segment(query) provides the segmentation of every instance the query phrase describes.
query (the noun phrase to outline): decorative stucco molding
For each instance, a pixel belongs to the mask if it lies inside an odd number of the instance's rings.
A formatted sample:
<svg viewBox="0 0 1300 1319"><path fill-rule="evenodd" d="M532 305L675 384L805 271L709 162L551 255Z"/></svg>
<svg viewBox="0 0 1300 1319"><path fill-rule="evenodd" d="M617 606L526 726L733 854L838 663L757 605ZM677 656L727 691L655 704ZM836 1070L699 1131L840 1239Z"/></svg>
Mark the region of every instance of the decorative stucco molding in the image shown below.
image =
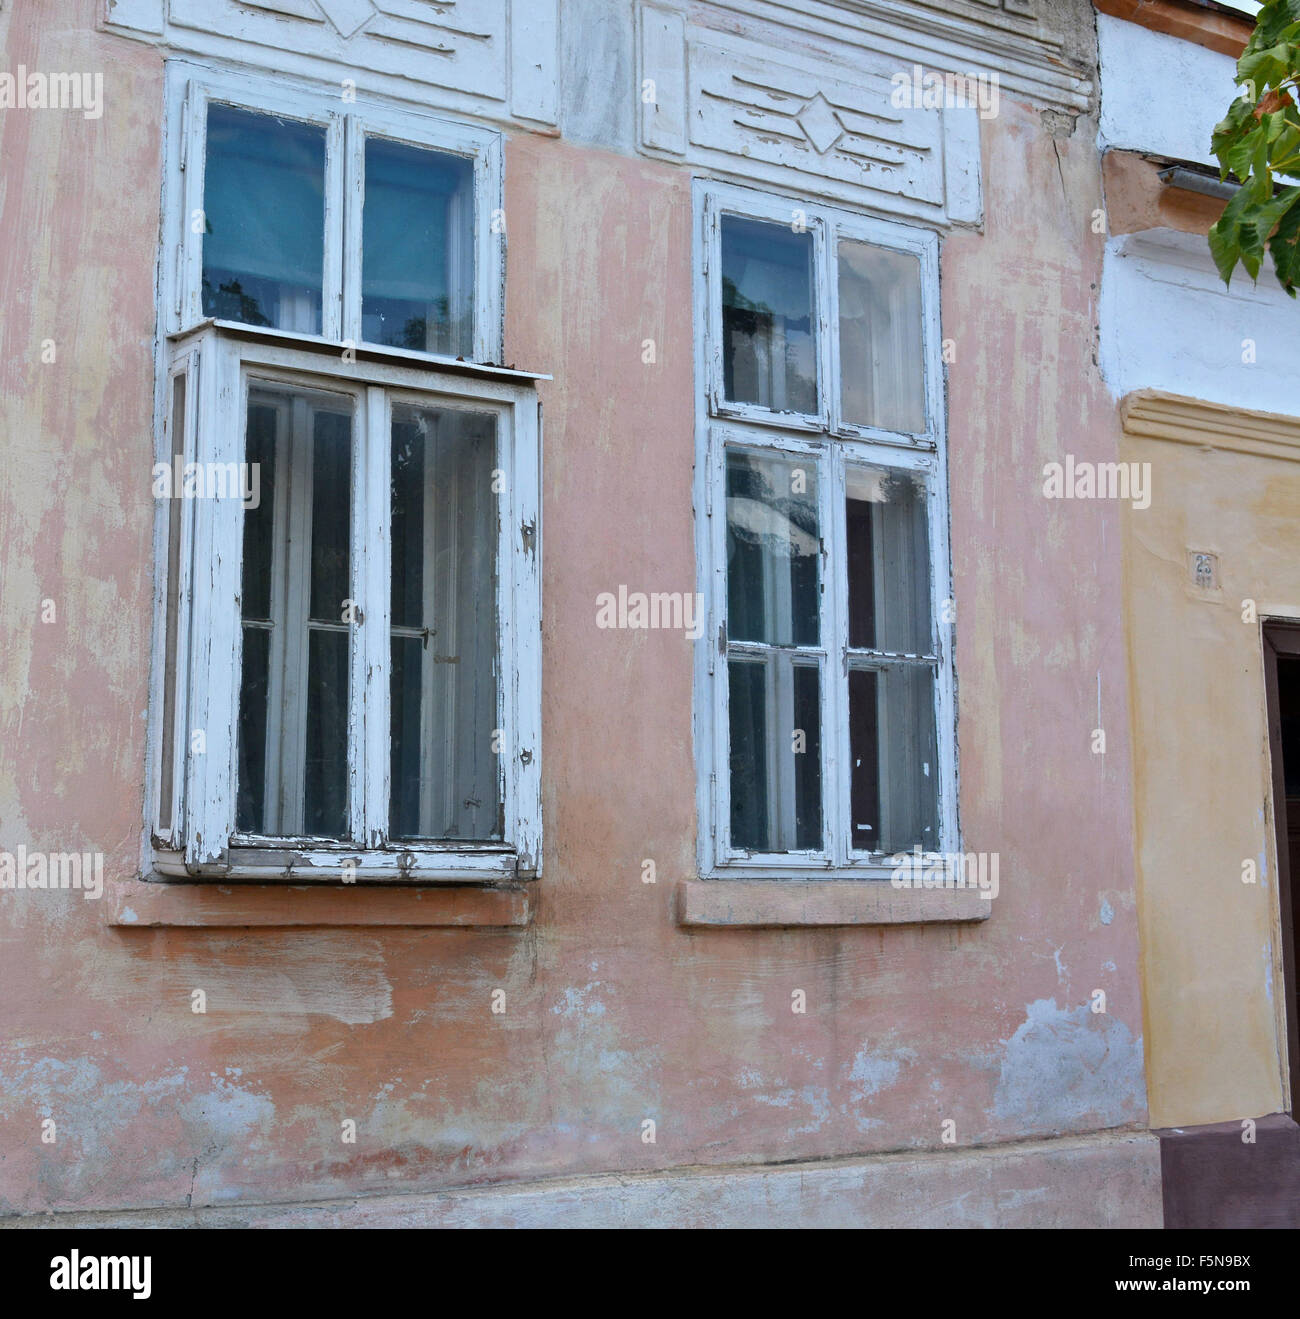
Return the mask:
<svg viewBox="0 0 1300 1319"><path fill-rule="evenodd" d="M977 222L980 217L978 120L975 108L897 108L891 104L891 83L884 69L847 66L745 37L688 26L681 15L645 5L641 11L643 88L641 145L648 154L674 156L719 175L763 182L884 212L947 221Z"/></svg>
<svg viewBox="0 0 1300 1319"><path fill-rule="evenodd" d="M642 97L639 146L644 153L704 168L713 174L794 190L875 211L945 223L977 223L981 217L979 110L950 96L945 107L896 104L896 79L919 85L921 72L996 81L997 91L1076 112L1089 106L1094 84L1082 58L1065 54L1064 41L1045 30L1028 0L946 0L943 5L889 3L879 0L638 0L638 46Z"/></svg>
<svg viewBox="0 0 1300 1319"><path fill-rule="evenodd" d="M163 45L173 52L227 59L331 82L351 80L362 88L488 119L551 127L557 123L559 0L339 0L104 0L104 26L109 31Z"/></svg>
<svg viewBox="0 0 1300 1319"><path fill-rule="evenodd" d="M1122 423L1126 434L1178 443L1300 462L1300 418L1278 414L1250 411L1187 397L1152 391L1140 391L1125 395L1120 405Z"/></svg>

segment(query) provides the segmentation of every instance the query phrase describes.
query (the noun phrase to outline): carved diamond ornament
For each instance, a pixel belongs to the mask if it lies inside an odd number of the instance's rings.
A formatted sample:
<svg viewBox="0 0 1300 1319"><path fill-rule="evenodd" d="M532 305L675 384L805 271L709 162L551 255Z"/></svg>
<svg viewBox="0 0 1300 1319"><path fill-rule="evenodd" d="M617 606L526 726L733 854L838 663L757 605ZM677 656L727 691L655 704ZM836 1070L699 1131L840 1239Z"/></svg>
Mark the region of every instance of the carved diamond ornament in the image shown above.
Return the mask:
<svg viewBox="0 0 1300 1319"><path fill-rule="evenodd" d="M819 154L824 154L843 136L845 129L835 111L820 92L805 105L795 118L807 138Z"/></svg>
<svg viewBox="0 0 1300 1319"><path fill-rule="evenodd" d="M334 26L343 38L349 38L372 17L376 11L372 0L315 0L316 4Z"/></svg>

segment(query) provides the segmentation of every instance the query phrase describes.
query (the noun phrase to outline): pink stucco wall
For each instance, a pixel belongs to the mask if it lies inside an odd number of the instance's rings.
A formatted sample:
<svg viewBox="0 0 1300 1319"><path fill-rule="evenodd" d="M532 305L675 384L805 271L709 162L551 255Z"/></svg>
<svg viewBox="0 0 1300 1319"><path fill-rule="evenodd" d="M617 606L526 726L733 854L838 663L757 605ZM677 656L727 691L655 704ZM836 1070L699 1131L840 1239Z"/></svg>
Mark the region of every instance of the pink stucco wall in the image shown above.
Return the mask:
<svg viewBox="0 0 1300 1319"><path fill-rule="evenodd" d="M1116 520L1107 507L1044 502L1040 467L1055 456L1114 458L1114 426L1091 353L1102 240L1089 229L1100 186L1092 125L1053 141L1035 113L1004 98L1001 117L984 124L986 231L948 237L942 253L944 332L956 345L949 377L963 824L968 849L1001 852L1001 891L990 921L975 927L686 932L673 921L672 884L694 874L695 826L690 644L678 635L598 630L595 597L605 589L694 590L689 171L527 135L507 141L508 293L506 361L555 375L544 387L544 753L546 864L536 921L525 930L114 930L79 893L0 893L5 1002L0 1047L0 1211L301 1198L573 1172L816 1157L939 1145L946 1118L961 1145L1145 1122ZM6 466L0 498L0 848L102 849L111 879L135 873L141 826L151 614L153 286L159 227L161 62L155 50L95 34L88 0L61 28L22 6L0 18L9 65L105 69L104 117L0 112L0 368ZM1107 753L1090 753L1099 680ZM56 1119L57 1143L41 1143L44 1117ZM642 340L656 340L657 363L642 365ZM207 1015L190 1011L194 988L207 993ZM656 861L658 883L641 883L643 859ZM792 990L806 991L807 1014L791 1013ZM345 1118L357 1121L355 1145L339 1140Z"/></svg>

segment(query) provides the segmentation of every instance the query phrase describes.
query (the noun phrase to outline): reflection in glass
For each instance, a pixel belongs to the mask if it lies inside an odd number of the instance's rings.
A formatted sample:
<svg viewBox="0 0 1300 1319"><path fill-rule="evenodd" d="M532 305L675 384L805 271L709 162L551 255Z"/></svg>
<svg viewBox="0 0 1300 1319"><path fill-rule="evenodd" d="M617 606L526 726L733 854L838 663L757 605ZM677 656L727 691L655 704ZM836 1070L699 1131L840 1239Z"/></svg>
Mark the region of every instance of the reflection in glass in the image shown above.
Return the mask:
<svg viewBox="0 0 1300 1319"><path fill-rule="evenodd" d="M810 231L796 232L787 225L724 215L721 222L723 359L725 394L729 401L755 404L778 411L817 413L817 402L812 265L814 240Z"/></svg>
<svg viewBox="0 0 1300 1319"><path fill-rule="evenodd" d="M490 840L502 837L501 763L494 735L498 714L497 613L497 499L492 476L496 463L496 420L491 414L403 406L394 408L392 438L391 838Z"/></svg>
<svg viewBox="0 0 1300 1319"><path fill-rule="evenodd" d="M238 727L237 831L256 835L342 838L348 835L349 624L345 620L346 601L351 597L350 527L352 448L351 400L256 387L250 391L245 437L246 461L259 464L260 503L245 510L241 575L242 649Z"/></svg>
<svg viewBox="0 0 1300 1319"><path fill-rule="evenodd" d="M937 851L937 768L934 711L934 666L926 663L849 668L852 848L890 855L919 847Z"/></svg>
<svg viewBox="0 0 1300 1319"><path fill-rule="evenodd" d="M472 356L473 220L473 165L470 159L371 137L366 139L362 277L362 333L364 341L449 356Z"/></svg>
<svg viewBox="0 0 1300 1319"><path fill-rule="evenodd" d="M815 461L768 457L731 449L727 457L728 635L732 641L747 641L779 646L816 646L819 641L819 563L820 539L817 503L817 471Z"/></svg>
<svg viewBox="0 0 1300 1319"><path fill-rule="evenodd" d="M817 661L796 660L787 652L774 651L761 655L733 656L729 662L731 764L731 846L755 852L785 852L795 850L819 850L822 846L820 716L820 671Z"/></svg>
<svg viewBox="0 0 1300 1319"><path fill-rule="evenodd" d="M321 127L214 103L208 109L203 224L202 308L205 316L311 334L321 334L324 249L325 130Z"/></svg>
<svg viewBox="0 0 1300 1319"><path fill-rule="evenodd" d="M839 343L842 411L845 422L898 432L921 433L926 430L921 310L921 270L918 256L845 239L838 244Z"/></svg>
<svg viewBox="0 0 1300 1319"><path fill-rule="evenodd" d="M850 647L919 655L932 653L930 606L930 564L924 482L908 472L849 466L846 471L846 518Z"/></svg>
<svg viewBox="0 0 1300 1319"><path fill-rule="evenodd" d="M731 846L760 853L823 848L821 777L821 657L798 649L818 646L820 634L820 548L817 471L813 462L730 449L727 460L728 619L730 711Z"/></svg>

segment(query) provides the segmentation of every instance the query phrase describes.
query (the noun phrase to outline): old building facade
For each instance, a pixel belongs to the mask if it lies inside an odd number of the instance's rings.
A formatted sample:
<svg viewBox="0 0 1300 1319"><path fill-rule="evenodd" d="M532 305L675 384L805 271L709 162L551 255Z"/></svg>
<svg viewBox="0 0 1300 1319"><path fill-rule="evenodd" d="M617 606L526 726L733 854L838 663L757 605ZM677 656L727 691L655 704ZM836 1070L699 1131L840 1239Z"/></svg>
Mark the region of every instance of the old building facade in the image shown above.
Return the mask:
<svg viewBox="0 0 1300 1319"><path fill-rule="evenodd" d="M1151 159L1204 160L1124 104L1129 48L1159 36L1172 87L1179 65L1230 54L1066 0L76 0L60 12L3 0L0 45L27 102L0 109L0 331L7 475L0 518L4 626L0 838L13 880L0 893L11 997L0 1055L0 1211L159 1222L1159 1225L1161 1128L1265 1118L1289 1124L1287 963L1260 619L1300 618L1290 487L1297 424L1243 366L1204 388L1196 349L1168 349L1187 306L1241 338L1287 334L1281 296L1209 286L1201 215L1170 221ZM1076 497L1075 474L1149 463L1151 496ZM1231 408L1233 442L1177 445ZM1197 585L1195 553L1215 555L1219 586ZM1215 12L1230 45L1249 25Z"/></svg>

